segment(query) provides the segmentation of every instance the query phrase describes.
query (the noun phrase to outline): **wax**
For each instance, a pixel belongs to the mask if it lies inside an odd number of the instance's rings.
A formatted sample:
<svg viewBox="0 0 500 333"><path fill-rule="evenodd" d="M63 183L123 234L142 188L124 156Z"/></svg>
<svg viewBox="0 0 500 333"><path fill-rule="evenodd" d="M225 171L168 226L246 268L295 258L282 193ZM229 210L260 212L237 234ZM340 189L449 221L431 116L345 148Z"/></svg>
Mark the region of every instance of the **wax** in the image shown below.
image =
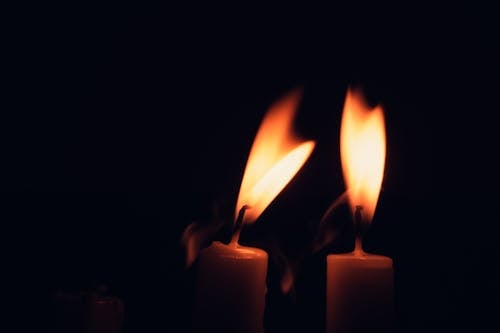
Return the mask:
<svg viewBox="0 0 500 333"><path fill-rule="evenodd" d="M193 323L194 332L237 332L260 333L264 332L263 325L263 320L265 305L267 266L268 262L268 255L263 249L241 246L235 242L227 245L217 241L201 251L199 256L198 269L198 276L196 284Z"/></svg>
<svg viewBox="0 0 500 333"><path fill-rule="evenodd" d="M364 253L331 254L327 256L326 333L381 332L386 333L394 331L393 272L393 263L391 258L384 256Z"/></svg>

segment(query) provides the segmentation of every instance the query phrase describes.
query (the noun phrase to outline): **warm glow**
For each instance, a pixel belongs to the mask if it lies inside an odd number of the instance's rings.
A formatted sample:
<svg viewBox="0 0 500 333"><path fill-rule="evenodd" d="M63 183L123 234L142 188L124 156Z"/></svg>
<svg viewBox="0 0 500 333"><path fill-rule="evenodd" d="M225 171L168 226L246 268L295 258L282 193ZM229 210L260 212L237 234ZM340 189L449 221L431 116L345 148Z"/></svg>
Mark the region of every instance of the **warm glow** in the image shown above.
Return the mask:
<svg viewBox="0 0 500 333"><path fill-rule="evenodd" d="M341 124L340 141L341 160L343 173L348 193L350 206L353 211L357 205L363 206L362 214L364 222L370 222L373 217L382 183L386 152L386 143L384 117L382 107L378 106L372 109L367 106L360 92L349 90L346 97Z"/></svg>
<svg viewBox="0 0 500 333"><path fill-rule="evenodd" d="M243 205L247 205L251 208L245 211L244 223L253 223L271 202L283 189L300 169L312 152L315 145L314 141L301 141L293 135L293 122L300 96L300 91L295 90L273 105L264 118L258 131L251 149L240 189L236 209L236 216Z"/></svg>

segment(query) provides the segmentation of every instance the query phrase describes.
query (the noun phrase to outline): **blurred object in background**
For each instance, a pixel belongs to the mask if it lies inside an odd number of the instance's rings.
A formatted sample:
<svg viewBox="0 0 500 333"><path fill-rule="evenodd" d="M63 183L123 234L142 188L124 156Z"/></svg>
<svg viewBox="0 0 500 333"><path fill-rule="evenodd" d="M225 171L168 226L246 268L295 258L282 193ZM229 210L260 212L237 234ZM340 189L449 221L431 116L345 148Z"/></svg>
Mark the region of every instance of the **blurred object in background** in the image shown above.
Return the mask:
<svg viewBox="0 0 500 333"><path fill-rule="evenodd" d="M58 292L55 296L54 300L55 318L55 331L58 333L118 333L122 332L123 321L124 317L124 306L122 301L116 297L106 295L107 288L104 286L100 286L95 290L88 292L82 292L70 293Z"/></svg>

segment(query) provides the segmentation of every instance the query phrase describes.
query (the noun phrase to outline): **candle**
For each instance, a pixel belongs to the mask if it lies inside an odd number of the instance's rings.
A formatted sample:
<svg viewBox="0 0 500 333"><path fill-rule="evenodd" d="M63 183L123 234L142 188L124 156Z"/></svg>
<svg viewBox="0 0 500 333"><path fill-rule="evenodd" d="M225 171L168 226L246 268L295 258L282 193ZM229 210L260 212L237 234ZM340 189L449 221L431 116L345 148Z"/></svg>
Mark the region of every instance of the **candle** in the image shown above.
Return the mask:
<svg viewBox="0 0 500 333"><path fill-rule="evenodd" d="M124 306L122 300L116 297L108 296L104 295L105 288L101 286L98 291L75 293L57 293L55 298L56 312L56 322L54 328L56 332L65 333L77 333L81 332L88 333L120 333L122 330L124 315Z"/></svg>
<svg viewBox="0 0 500 333"><path fill-rule="evenodd" d="M381 332L385 333L393 331L393 275L392 260L385 256L370 254L356 255L348 253L346 254L331 254L327 256L327 327L326 332Z"/></svg>
<svg viewBox="0 0 500 333"><path fill-rule="evenodd" d="M355 247L352 253L327 255L326 332L339 333L364 332L391 332L393 328L393 270L392 259L388 257L364 252L362 246L362 237L373 217L381 186L384 168L386 148L385 129L383 111L380 106L371 110L367 107L360 93L349 89L346 97L341 124L340 144L342 168L347 188L347 196L352 212L356 233Z"/></svg>
<svg viewBox="0 0 500 333"><path fill-rule="evenodd" d="M302 166L310 155L315 145L313 141L300 141L293 135L292 126L300 95L296 89L273 105L264 118L255 137L247 162L240 189L235 211L237 216L233 229L233 237L230 243L226 244L216 241L200 252L198 260L198 273L196 285L193 326L195 332L243 332L256 333L264 331L263 320L265 301L268 254L263 250L238 244L241 228L245 225L253 223L289 182Z"/></svg>
<svg viewBox="0 0 500 333"><path fill-rule="evenodd" d="M265 251L257 248L241 246L236 243L224 244L217 241L212 243L209 247L202 250L199 256L199 263L198 270L202 273L198 275L196 300L193 323L195 332L263 332L263 318L265 306L266 282L268 256Z"/></svg>

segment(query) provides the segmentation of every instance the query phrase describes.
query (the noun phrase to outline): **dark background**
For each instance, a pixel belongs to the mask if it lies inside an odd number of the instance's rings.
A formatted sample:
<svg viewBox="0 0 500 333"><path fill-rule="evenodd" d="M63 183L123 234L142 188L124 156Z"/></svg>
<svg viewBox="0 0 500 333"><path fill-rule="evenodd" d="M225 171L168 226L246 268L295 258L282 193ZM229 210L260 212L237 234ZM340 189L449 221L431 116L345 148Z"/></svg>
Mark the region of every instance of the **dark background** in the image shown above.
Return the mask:
<svg viewBox="0 0 500 333"><path fill-rule="evenodd" d="M247 6L239 7L193 6L188 8L105 6L94 8L56 6L21 10L20 19L7 24L9 74L5 96L8 103L1 117L1 216L7 259L14 267L5 274L15 282L15 309L21 309L20 321L49 329L54 319L50 304L56 291L77 292L107 283L110 294L122 298L126 306L124 332L183 331L188 329L195 268L185 269L180 237L184 228L194 220L209 221L215 204L226 217L232 213L250 146L261 120L270 104L294 88L302 87L303 95L295 126L302 137L317 140L317 146L307 164L254 225L244 230L242 242L265 248L271 255L265 325L268 332L293 331L324 331L324 255L349 250L348 228L339 240L316 254L307 252L322 213L344 189L338 149L339 122L347 86L362 87L370 103L385 107L388 145L385 179L373 224L365 242L368 250L390 256L394 259L397 321L399 332L435 329L478 328L498 330L499 290L499 266L498 227L495 216L495 165L489 160L495 153L499 45L494 12L488 8L471 7L365 6L357 3L323 8ZM280 293L281 263L274 260L284 254L293 261L299 253L307 253L299 268L294 291L288 295ZM346 226L350 221L340 212L336 224Z"/></svg>

